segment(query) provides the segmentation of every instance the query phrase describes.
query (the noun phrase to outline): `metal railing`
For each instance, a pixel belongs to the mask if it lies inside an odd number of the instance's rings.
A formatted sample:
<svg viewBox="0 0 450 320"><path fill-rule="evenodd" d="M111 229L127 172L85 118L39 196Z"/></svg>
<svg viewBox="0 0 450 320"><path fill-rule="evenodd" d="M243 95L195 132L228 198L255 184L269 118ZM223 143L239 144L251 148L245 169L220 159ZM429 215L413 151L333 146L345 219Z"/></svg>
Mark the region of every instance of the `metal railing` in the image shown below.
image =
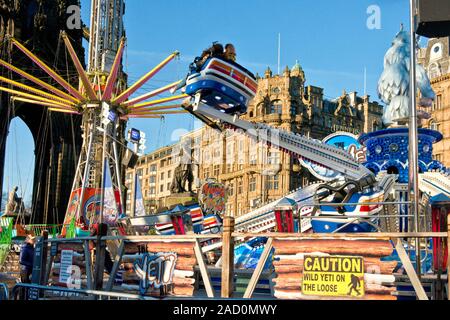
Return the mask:
<svg viewBox="0 0 450 320"><path fill-rule="evenodd" d="M109 301L111 298L115 298L123 300L159 300L151 297L146 297L139 295L125 293L94 290L76 289L52 286L46 286L34 284L19 283L15 285L12 291L12 296L15 301L18 295L18 290L22 288L25 289L26 297L28 297L28 291L31 289L35 289L39 291L45 291L67 293L83 295L88 296L94 296L100 298L97 300L103 300L102 297L107 297Z"/></svg>
<svg viewBox="0 0 450 320"><path fill-rule="evenodd" d="M234 223L220 234L199 235L195 234L168 236L153 235L147 236L105 236L100 238L101 241L114 240L118 240L124 243L161 242L177 242L177 241L194 243L198 252L197 261L202 253L199 245L199 241L205 239L211 240L216 239L224 240L229 238L228 242L234 243L234 240L241 238L258 237L267 237L270 244L277 239L381 239L391 239L394 245L400 250L404 251L402 244L402 239L413 238L427 239L432 238L448 238L448 232L383 232L361 233L332 233L310 234L301 232L302 219L317 219L334 218L353 219L370 219L387 217L392 218L409 218L413 215L394 214L396 215L380 215L376 214L363 217L356 215L320 216L300 216L301 208L319 206L332 206L336 207L345 206L355 206L362 205L366 206L383 205L406 205L411 202L390 202L322 204L306 204L300 207L298 213L299 233L282 233L276 232L268 233L234 232ZM24 284L18 284L13 291L14 296L19 288L34 288L39 290L78 294L86 296L94 296L100 298L105 297L108 299L132 299L147 300L150 298L136 294L127 294L119 292L111 292L112 287L107 286L105 291L89 290L93 288L91 287L86 290L82 289L71 289L59 287ZM265 250L252 277L248 288L243 298L251 297L254 289L261 273L268 254ZM84 237L82 238L61 239L55 238L46 240L45 243L86 243L90 240L100 240L96 237ZM411 268L407 274L415 277L415 289L421 292L420 287L420 280ZM233 270L232 261L228 261L222 265L223 270ZM234 291L231 287L226 293L222 293L222 297L225 298ZM222 248L222 257L224 261L228 251ZM410 263L405 252L402 262ZM204 264L201 271L208 274ZM208 275L204 280L210 282ZM227 219L234 219L226 216L223 222ZM121 263L118 259L114 264ZM223 285L224 277L222 277L222 287ZM230 247L235 247L232 243ZM171 297L177 299L179 297Z"/></svg>
<svg viewBox="0 0 450 320"><path fill-rule="evenodd" d="M302 233L301 223L302 219L306 220L335 219L340 219L344 220L351 219L350 221L345 223L345 224L332 232L336 233L355 222L365 222L374 225L369 221L378 218L392 218L395 216L389 215L381 215L377 214L364 216L358 215L348 215L344 214L336 215L329 215L307 216L301 216L301 210L305 208L325 206L334 207L346 207L367 206L400 205L408 205L412 203L409 201L397 201L393 202L380 202L338 203L317 203L305 204L299 207L297 211L298 219L298 232ZM402 219L406 218L415 217L412 215L401 215L396 218ZM379 227L375 228L379 230Z"/></svg>

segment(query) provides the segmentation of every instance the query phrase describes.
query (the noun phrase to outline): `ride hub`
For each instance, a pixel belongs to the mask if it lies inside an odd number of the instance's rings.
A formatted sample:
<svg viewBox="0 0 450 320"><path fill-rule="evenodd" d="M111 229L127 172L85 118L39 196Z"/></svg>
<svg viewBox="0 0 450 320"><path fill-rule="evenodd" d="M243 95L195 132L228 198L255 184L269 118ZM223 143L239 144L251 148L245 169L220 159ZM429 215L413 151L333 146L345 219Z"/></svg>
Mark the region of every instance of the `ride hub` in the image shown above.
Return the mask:
<svg viewBox="0 0 450 320"><path fill-rule="evenodd" d="M366 155L367 161L364 165L376 174L382 171L387 171L388 174L398 174L398 183L408 183L408 153L409 147L408 128L402 127L400 128L392 128L381 130L363 135L359 138L359 142L367 147L367 151ZM418 129L419 137L418 145L419 165L419 172L422 173L436 170L440 171L446 169L441 162L432 159L433 145L444 138L440 132L428 129Z"/></svg>

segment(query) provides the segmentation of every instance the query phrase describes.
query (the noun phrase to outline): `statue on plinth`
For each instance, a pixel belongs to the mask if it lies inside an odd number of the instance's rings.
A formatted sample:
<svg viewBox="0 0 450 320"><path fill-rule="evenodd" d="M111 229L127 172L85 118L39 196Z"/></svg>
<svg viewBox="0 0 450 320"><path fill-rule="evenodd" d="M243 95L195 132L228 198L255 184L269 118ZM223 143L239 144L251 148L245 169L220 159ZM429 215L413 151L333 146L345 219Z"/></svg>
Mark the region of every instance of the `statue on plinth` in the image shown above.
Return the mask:
<svg viewBox="0 0 450 320"><path fill-rule="evenodd" d="M193 193L192 186L194 179L193 171L191 162L191 158L187 159L183 157L186 152L182 148L179 154L180 162L174 173L174 177L171 184L170 189L171 193L175 194L186 193L186 192ZM185 187L187 183L187 188Z"/></svg>
<svg viewBox="0 0 450 320"><path fill-rule="evenodd" d="M171 193L175 193L175 194L179 193L192 192L192 186L194 178L191 164L183 164L181 163L175 170L173 181L172 181L170 189ZM188 188L186 190L186 183L188 184Z"/></svg>
<svg viewBox="0 0 450 320"><path fill-rule="evenodd" d="M8 201L6 207L6 215L12 215L19 214L21 211L23 205L22 198L18 197L17 193L18 189L17 185L9 194Z"/></svg>

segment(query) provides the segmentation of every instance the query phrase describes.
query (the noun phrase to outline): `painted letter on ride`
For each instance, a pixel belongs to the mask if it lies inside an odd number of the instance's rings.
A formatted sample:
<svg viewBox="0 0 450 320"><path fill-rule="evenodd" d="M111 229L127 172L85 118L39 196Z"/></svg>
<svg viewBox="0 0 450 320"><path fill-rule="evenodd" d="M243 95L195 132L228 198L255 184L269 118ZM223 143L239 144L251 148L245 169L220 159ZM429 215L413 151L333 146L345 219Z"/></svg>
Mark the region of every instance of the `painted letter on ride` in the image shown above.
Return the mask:
<svg viewBox="0 0 450 320"><path fill-rule="evenodd" d="M365 293L364 290L364 262L362 257L344 256L305 256L304 260L304 264L302 288L303 295L322 296L349 297L363 297Z"/></svg>

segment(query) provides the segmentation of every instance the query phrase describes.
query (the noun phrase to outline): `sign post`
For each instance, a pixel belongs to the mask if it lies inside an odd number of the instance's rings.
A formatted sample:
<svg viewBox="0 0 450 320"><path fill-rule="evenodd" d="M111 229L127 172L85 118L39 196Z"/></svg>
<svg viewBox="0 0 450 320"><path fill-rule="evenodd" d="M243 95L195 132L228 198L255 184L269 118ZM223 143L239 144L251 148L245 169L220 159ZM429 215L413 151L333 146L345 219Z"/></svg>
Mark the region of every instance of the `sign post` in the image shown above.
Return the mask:
<svg viewBox="0 0 450 320"><path fill-rule="evenodd" d="M145 133L139 130L133 128L129 130L128 134L128 138L130 142L134 145L134 153L138 154L139 150L139 149L144 150L145 148L144 144L145 142ZM132 191L131 194L131 209L130 216L133 217L135 216L136 204L136 190L137 184L136 182L138 178L137 175L136 170L136 166L134 166L133 171Z"/></svg>

